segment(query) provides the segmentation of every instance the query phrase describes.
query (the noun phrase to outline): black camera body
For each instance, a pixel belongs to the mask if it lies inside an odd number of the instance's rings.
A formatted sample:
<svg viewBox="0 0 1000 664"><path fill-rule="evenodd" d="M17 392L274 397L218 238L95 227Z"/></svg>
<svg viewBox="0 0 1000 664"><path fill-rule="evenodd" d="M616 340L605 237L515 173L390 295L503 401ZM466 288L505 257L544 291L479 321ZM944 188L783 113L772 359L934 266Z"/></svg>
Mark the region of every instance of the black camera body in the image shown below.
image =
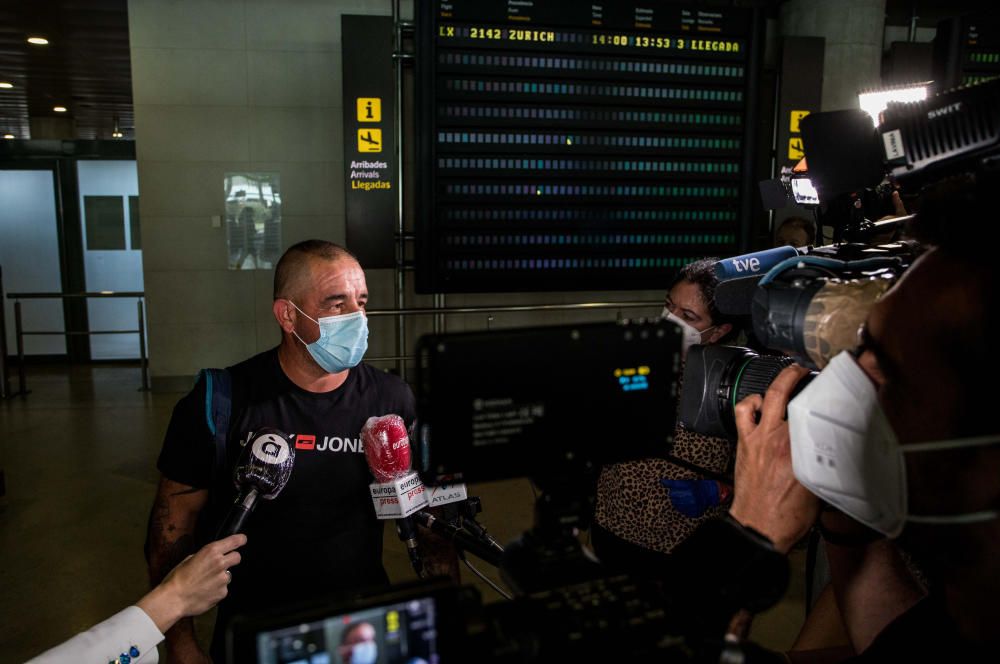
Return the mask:
<svg viewBox="0 0 1000 664"><path fill-rule="evenodd" d="M763 394L780 369L793 361L819 371L838 353L857 347L858 331L874 304L912 263L921 249L913 242L872 245L863 242L888 230L898 233L908 216L884 222L869 222L866 217L891 213L893 192L897 190L913 194L948 177L965 173L994 178L1000 170L1000 78L938 94L918 103L890 103L877 128L863 110L845 110L811 114L801 121L810 182L829 215L840 205L850 221L840 236L849 242L799 251L799 255L769 265L766 274L729 280L726 266L733 258L718 262L716 272L722 281L716 289L716 300L724 314L751 316L753 336L762 347L781 356L774 359L747 349L692 347L687 356L680 407L680 424L699 433L735 439L734 406L749 393ZM795 175L784 171L777 186L762 184L762 192L790 191ZM780 204L784 192L769 201Z"/></svg>

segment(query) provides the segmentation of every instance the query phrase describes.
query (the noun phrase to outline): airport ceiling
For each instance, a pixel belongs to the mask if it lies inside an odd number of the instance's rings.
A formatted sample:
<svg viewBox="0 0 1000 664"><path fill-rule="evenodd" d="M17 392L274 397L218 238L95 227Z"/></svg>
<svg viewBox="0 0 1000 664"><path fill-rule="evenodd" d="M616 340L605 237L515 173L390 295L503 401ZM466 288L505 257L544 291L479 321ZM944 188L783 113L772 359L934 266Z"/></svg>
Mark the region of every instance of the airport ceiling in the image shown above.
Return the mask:
<svg viewBox="0 0 1000 664"><path fill-rule="evenodd" d="M111 139L116 117L124 139L134 138L134 129L127 9L127 0L0 0L0 135L31 138L31 120L35 119L36 125L49 124L49 130L62 131L80 139ZM888 23L908 26L915 10L919 26L932 27L938 20L983 7L982 3L959 0L886 0ZM780 3L775 0L745 0L735 4L764 6L773 13ZM28 43L29 36L48 39L47 46Z"/></svg>
<svg viewBox="0 0 1000 664"><path fill-rule="evenodd" d="M22 138L30 138L30 118L51 119L56 126L65 122L75 122L75 137L83 139L111 139L116 116L125 138L132 138L133 118L131 76L127 8L127 0L0 0L0 84L9 83L14 87L0 89L0 132ZM41 37L48 40L47 46L28 43L28 37ZM64 112L54 111L56 107L66 108Z"/></svg>

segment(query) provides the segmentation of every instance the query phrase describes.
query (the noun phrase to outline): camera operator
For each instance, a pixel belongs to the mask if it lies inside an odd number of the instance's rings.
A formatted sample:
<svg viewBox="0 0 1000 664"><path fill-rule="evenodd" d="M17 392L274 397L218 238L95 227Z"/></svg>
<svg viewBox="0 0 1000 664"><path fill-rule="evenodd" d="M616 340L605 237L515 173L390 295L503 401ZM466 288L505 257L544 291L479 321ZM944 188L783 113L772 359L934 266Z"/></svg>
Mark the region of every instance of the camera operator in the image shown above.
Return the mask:
<svg viewBox="0 0 1000 664"><path fill-rule="evenodd" d="M1000 428L992 411L992 393L975 387L1000 372L1000 362L989 344L1000 335L997 273L990 255L999 240L989 203L998 178L962 176L938 184L924 199L910 233L931 247L871 310L853 358L841 357L847 379L828 368L800 395L835 403L854 401L856 408L824 421L806 413L802 435L791 436L785 414L791 392L806 370L792 366L777 377L764 397L750 396L736 407L739 436L735 474L735 498L729 514L740 523L768 537L778 551L785 552L818 521L828 545L832 579L841 614L859 661L969 660L997 645L1000 585ZM824 444L859 451L857 464L841 463L836 470L842 491L813 487L816 495L797 481L792 468L792 447L813 454ZM821 512L821 498L831 505L883 507L864 525L831 508ZM927 596L902 563L896 545L910 553L928 575L930 591ZM907 523L899 540L885 540L868 525L889 533L900 530ZM859 381L870 381L875 390L852 390Z"/></svg>

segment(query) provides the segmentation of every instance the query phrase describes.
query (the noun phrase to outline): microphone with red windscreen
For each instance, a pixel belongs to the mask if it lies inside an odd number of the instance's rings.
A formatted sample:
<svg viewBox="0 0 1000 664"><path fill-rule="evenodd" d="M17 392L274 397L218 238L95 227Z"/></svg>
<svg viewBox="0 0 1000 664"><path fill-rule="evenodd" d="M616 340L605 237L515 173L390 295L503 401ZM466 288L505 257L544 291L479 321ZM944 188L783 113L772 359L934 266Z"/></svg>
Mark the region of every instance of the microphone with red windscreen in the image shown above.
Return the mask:
<svg viewBox="0 0 1000 664"><path fill-rule="evenodd" d="M410 471L411 460L409 438L405 422L399 415L391 414L378 417L372 417L367 420L360 434L369 468L377 482L370 487L378 519L395 518L397 533L405 545L413 567L418 576L423 576L423 566L417 545L415 525L409 515L427 505L423 484L417 474Z"/></svg>
<svg viewBox="0 0 1000 664"><path fill-rule="evenodd" d="M411 464L409 438L404 420L399 415L391 414L380 417L372 417L367 420L361 432L365 455L369 468L379 483L386 483L409 472Z"/></svg>

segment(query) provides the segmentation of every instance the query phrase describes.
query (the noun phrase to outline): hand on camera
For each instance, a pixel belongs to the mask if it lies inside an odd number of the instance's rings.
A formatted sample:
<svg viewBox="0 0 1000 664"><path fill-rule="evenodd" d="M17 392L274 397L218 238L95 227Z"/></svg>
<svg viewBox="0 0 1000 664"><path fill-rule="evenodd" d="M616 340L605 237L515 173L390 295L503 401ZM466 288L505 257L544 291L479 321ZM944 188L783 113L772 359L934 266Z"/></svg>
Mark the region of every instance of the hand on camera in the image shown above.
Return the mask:
<svg viewBox="0 0 1000 664"><path fill-rule="evenodd" d="M792 468L789 428L785 416L788 401L795 386L809 371L795 364L783 370L773 381L764 397L755 394L744 399L735 407L735 417L738 434L733 503L729 514L738 521L768 537L779 552L787 553L796 542L804 536L815 521L819 510L819 500L795 479Z"/></svg>
<svg viewBox="0 0 1000 664"><path fill-rule="evenodd" d="M905 205L902 200L898 190L893 190L891 197L894 213L882 216L876 221L881 221L909 215L909 213L906 209Z"/></svg>

